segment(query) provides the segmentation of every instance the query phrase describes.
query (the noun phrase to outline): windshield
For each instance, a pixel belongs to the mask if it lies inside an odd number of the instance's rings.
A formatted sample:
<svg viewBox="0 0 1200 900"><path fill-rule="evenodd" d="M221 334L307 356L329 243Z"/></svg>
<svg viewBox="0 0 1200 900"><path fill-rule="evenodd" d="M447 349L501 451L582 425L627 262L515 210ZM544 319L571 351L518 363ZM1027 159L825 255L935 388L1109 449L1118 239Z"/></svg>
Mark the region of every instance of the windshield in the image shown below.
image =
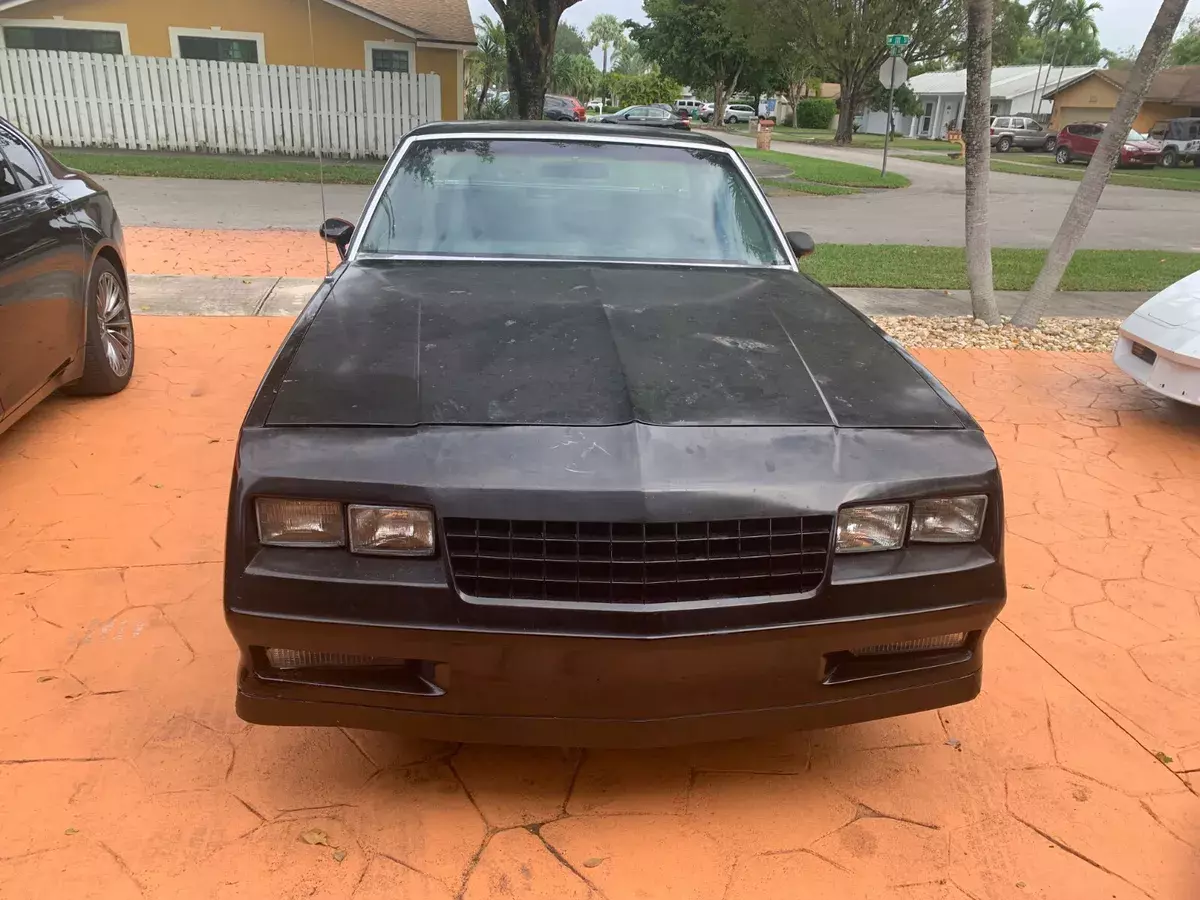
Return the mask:
<svg viewBox="0 0 1200 900"><path fill-rule="evenodd" d="M1129 133L1127 140L1134 142L1147 140L1147 136L1137 131L1131 130Z"/></svg>
<svg viewBox="0 0 1200 900"><path fill-rule="evenodd" d="M431 255L652 262L707 263L754 266L786 265L788 261L768 217L728 154L699 149L642 144L511 139L481 140L449 139L413 142L407 149L364 230L359 252L370 254Z"/></svg>

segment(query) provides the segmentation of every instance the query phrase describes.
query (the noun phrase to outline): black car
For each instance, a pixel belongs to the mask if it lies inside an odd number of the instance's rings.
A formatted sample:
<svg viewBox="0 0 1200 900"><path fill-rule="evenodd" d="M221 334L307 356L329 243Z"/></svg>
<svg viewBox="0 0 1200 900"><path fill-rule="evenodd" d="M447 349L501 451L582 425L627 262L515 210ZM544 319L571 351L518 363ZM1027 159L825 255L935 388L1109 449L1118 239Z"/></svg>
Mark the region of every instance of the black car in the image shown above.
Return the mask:
<svg viewBox="0 0 1200 900"><path fill-rule="evenodd" d="M112 394L124 388L130 380L134 358L134 335L129 303L121 224L106 191L85 175L67 169L0 118L0 433L58 388L77 394Z"/></svg>
<svg viewBox="0 0 1200 900"><path fill-rule="evenodd" d="M690 130L689 121L662 105L629 106L615 113L602 116L597 121L606 124L645 126L664 129Z"/></svg>
<svg viewBox="0 0 1200 900"><path fill-rule="evenodd" d="M428 125L411 132L390 160L357 225L329 219L321 232L344 256L286 336L247 413L240 436L229 509L225 583L225 618L241 650L236 709L247 722L394 729L456 741L634 746L716 739L904 714L970 700L980 689L983 637L1005 601L1002 490L996 460L978 424L929 373L854 308L798 271L796 259L814 246L805 233L784 234L742 157L714 137L514 121Z"/></svg>

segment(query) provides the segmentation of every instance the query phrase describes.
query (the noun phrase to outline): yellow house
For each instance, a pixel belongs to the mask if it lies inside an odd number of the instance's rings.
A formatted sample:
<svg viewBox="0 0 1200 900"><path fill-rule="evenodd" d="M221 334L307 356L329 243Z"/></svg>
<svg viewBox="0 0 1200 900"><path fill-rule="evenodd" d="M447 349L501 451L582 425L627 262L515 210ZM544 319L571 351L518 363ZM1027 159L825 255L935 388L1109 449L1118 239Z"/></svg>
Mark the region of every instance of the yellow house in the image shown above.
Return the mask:
<svg viewBox="0 0 1200 900"><path fill-rule="evenodd" d="M1106 122L1114 109L1128 74L1126 70L1105 69L1091 71L1058 87L1044 95L1053 100L1051 130L1056 132L1066 125L1079 122ZM1181 66L1163 69L1156 74L1133 126L1134 131L1148 133L1155 123L1172 118L1200 116L1200 66Z"/></svg>
<svg viewBox="0 0 1200 900"><path fill-rule="evenodd" d="M0 0L0 48L70 51L345 69L391 71L415 75L435 73L441 78L442 119L463 119L464 55L477 44L467 0L169 0Z"/></svg>

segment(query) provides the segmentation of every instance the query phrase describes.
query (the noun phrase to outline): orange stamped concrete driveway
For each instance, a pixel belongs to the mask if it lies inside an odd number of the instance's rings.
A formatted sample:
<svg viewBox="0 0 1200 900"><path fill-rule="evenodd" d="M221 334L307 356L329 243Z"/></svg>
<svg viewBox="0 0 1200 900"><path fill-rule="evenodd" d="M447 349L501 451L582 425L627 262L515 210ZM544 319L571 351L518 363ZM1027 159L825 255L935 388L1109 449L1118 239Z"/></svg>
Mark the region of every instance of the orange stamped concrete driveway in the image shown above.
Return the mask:
<svg viewBox="0 0 1200 900"><path fill-rule="evenodd" d="M200 898L475 900L496 897L725 900L1003 900L1007 898L1196 900L1200 890L1200 417L1152 401L1098 356L967 352L921 353L985 424L1002 459L1009 506L1010 604L988 638L984 694L971 704L891 721L728 744L648 752L589 752L444 745L349 730L247 728L232 713L234 650L221 616L221 535L233 444L242 410L288 322L268 319L139 319L138 375L124 395L100 400L53 399L0 440L0 896L17 900Z"/></svg>

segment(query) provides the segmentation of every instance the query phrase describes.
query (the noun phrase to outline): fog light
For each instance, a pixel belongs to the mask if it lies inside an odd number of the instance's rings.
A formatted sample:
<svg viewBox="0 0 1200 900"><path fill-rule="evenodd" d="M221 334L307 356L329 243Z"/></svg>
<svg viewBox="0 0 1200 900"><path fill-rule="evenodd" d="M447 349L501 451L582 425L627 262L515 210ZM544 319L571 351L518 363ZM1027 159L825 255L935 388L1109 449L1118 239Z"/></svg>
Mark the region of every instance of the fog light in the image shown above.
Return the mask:
<svg viewBox="0 0 1200 900"><path fill-rule="evenodd" d="M431 556L434 549L433 515L428 510L409 508L399 508L351 505L348 510L350 526L350 550L359 554L399 556Z"/></svg>
<svg viewBox="0 0 1200 900"><path fill-rule="evenodd" d="M396 660L353 654L296 650L273 648L266 648L266 658L272 668L280 670L290 670L314 668L335 668L395 664Z"/></svg>
<svg viewBox="0 0 1200 900"><path fill-rule="evenodd" d="M873 656L934 651L939 650L961 649L967 642L967 633L954 633L944 635L870 646L857 649L851 651L854 656Z"/></svg>

